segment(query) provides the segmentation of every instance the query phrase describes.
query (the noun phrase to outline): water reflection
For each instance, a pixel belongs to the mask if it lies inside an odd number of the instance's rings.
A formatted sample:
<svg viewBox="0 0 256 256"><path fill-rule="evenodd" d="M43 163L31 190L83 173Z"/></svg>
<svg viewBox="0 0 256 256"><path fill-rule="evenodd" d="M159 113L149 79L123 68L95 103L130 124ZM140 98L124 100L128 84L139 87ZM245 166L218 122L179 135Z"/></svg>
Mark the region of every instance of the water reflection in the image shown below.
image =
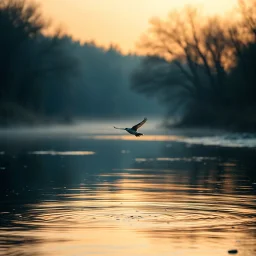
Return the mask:
<svg viewBox="0 0 256 256"><path fill-rule="evenodd" d="M140 137L139 138L134 136L128 135L87 135L85 136L81 136L82 139L104 140L120 140L139 141L173 141L182 140L182 138L186 138L185 137L174 135L176 136L162 135L144 135Z"/></svg>
<svg viewBox="0 0 256 256"><path fill-rule="evenodd" d="M29 154L40 155L54 155L52 156L56 155L69 156L74 156L81 155L79 156L87 155L91 155L95 154L95 152L89 151L32 151L34 152L29 152Z"/></svg>
<svg viewBox="0 0 256 256"><path fill-rule="evenodd" d="M240 255L254 255L256 251L256 229L255 225L256 209L255 191L253 184L255 180L255 149L208 147L197 145L191 147L176 141L166 143L165 141L94 140L71 138L54 138L30 140L29 143L13 142L0 144L0 161L2 169L0 171L0 217L1 221L0 234L0 255L48 256L55 255L212 255L226 255L229 249L238 249ZM81 152L96 152L96 154L81 154ZM29 154L32 152L45 152L41 154Z"/></svg>
<svg viewBox="0 0 256 256"><path fill-rule="evenodd" d="M242 148L246 147L251 148L256 148L256 140L255 135L232 134L218 135L206 137L206 136L191 136L185 132L186 133L180 134L169 134L166 131L166 135L152 134L154 135L144 135L139 138L129 135L85 135L81 136L82 139L105 140L119 140L142 141L160 141L173 142L171 141L186 143L188 147L192 145L215 146L221 147ZM171 144L167 144L167 147L172 145Z"/></svg>

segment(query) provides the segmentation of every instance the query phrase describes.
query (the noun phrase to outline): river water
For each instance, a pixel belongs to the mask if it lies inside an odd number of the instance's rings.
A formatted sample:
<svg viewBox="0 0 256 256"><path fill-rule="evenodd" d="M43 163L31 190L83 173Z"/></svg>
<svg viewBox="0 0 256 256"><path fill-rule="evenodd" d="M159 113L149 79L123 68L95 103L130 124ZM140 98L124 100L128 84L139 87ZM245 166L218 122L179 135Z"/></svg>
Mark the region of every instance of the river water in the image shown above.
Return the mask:
<svg viewBox="0 0 256 256"><path fill-rule="evenodd" d="M74 256L91 255L154 256L185 255L194 256L229 255L228 250L237 250L238 255L256 255L256 141L254 136L246 134L229 134L218 131L163 131L152 125L141 131L148 135L138 138L99 124L95 127L88 125L81 129L64 128L59 130L38 129L35 133L30 130L6 131L0 134L0 255L27 256Z"/></svg>

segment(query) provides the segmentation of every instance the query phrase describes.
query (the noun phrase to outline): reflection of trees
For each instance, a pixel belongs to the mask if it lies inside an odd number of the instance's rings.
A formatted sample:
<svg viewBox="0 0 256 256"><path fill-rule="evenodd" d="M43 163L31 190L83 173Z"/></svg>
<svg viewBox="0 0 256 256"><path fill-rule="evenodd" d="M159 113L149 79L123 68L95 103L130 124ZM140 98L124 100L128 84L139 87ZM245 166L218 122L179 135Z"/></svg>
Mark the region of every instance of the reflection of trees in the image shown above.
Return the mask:
<svg viewBox="0 0 256 256"><path fill-rule="evenodd" d="M144 152L145 161L139 162L134 162L133 167L140 169L139 173L143 176L137 180L141 185L142 190L151 193L147 195L150 201L159 200L159 207L158 211L162 211L161 202L168 210L160 212L164 216L171 216L170 221L168 217L158 220L159 226L155 228L149 228L144 232L148 237L166 239L169 243L177 244L177 241L182 241L187 244L205 244L212 239L221 239L223 235L228 238L231 234L230 230L237 227L235 221L232 225L232 219L235 215L239 221L238 226L242 226L241 236L241 240L248 240L255 239L254 224L250 219L255 217L255 205L251 196L253 192L250 188L254 178L253 173L255 165L255 149L249 149L196 146L187 147L183 144L172 143L170 148L163 145L161 156L162 158L181 159L176 161L157 161L155 156L148 156L149 152ZM244 245L244 248L249 248L253 249L254 245L251 242L248 246ZM185 216L182 222L179 222L179 218L185 211ZM244 195L249 195L248 201L243 199ZM199 161L197 157L206 157ZM208 221L201 223L201 218ZM176 225L176 215L177 221L181 226ZM243 186L247 186L247 190L244 190ZM193 223L199 223L195 227ZM252 228L252 232L247 231ZM152 174L154 177L150 178Z"/></svg>
<svg viewBox="0 0 256 256"><path fill-rule="evenodd" d="M0 163L7 168L0 171L0 195L1 229L0 240L4 246L24 245L35 246L43 241L30 237L14 236L11 232L9 237L5 231L9 229L23 231L38 231L47 220L40 218L45 213L36 208L47 200L52 200L58 205L55 209L58 213L77 210L72 202L81 200L81 205L84 200L90 206L90 200L98 200L101 194L111 202L116 200L118 195L126 200L130 191L137 196L135 200L139 202L153 201L160 199L167 204L183 198L193 200L203 196L210 196L214 193L218 198L228 193L240 193L239 186L244 185L241 181L241 175L252 177L249 172L245 175L243 170L253 171L255 150L196 146L186 147L185 144L172 142L170 147L165 147L166 142L141 142L137 143L133 141L80 141L58 138L54 139L36 138L33 139L15 142L10 139L6 145L0 145L1 150L5 148L6 155L0 155ZM191 239L191 241L200 241L201 237L197 234L195 228L184 230L182 234L177 228L162 230L157 228L152 230L146 230L147 235L158 237L165 236L175 242L178 236L182 239ZM27 154L28 151L47 150L67 151L82 150L86 148L95 149L96 154L92 156L74 156L70 157L54 156L40 156ZM169 158L180 158L180 161L155 161L156 157ZM136 158L149 158L153 160L139 163L132 161ZM124 148L128 148L130 153L123 157L120 152ZM164 207L160 205L161 210L166 214ZM192 161L185 161L181 159L192 159ZM139 170L128 170L132 167ZM125 165L121 160L125 157ZM201 159L195 157L207 157ZM54 210L50 208L50 213ZM14 251L11 255L16 255Z"/></svg>
<svg viewBox="0 0 256 256"><path fill-rule="evenodd" d="M14 250L15 246L32 246L36 248L36 245L45 242L34 236L22 236L22 232L29 233L35 233L40 232L43 224L47 224L45 219L40 218L44 213L38 207L46 201L52 201L59 205L56 209L60 215L62 211L74 211L74 206L66 201L91 200L88 193L92 194L101 193L101 184L106 185L109 189L110 194L115 193L115 188L114 184L120 177L99 178L101 173L112 171L114 167L119 168L120 160L116 155L121 153L122 145L116 146L110 151L108 141L99 145L98 155L92 156L69 156L31 155L27 152L42 150L49 150L65 151L82 150L86 147L95 147L96 142L87 141L86 146L84 141L70 141L69 139L37 138L24 138L1 140L0 148L5 151L5 155L0 155L0 166L6 168L0 172L0 216L1 220L0 237L0 245L3 245L11 256L21 255L26 256L30 255L20 253L20 249ZM75 198L80 194L87 198ZM72 188L77 188L75 196ZM50 208L49 213L55 210Z"/></svg>
<svg viewBox="0 0 256 256"><path fill-rule="evenodd" d="M1 217L0 240L1 247L6 248L6 255L17 256L15 255L29 256L33 254L27 253L21 253L17 246L27 245L32 246L41 241L31 236L13 235L12 232L8 232L9 228L13 231L19 232L20 231L30 231L38 229L34 214L31 214L31 210L33 209L33 205L40 201L43 197L41 193L37 188L38 184L40 187L40 179L37 175L40 173L41 163L36 159L31 159L30 161L26 155L5 155L0 157L1 159L1 166L5 166L5 168L0 174L0 202L1 200L0 209Z"/></svg>
<svg viewBox="0 0 256 256"><path fill-rule="evenodd" d="M172 143L172 147L163 147L162 158L167 160L157 160L157 156L145 157L144 161L134 162L133 167L136 168L141 168L145 174L156 173L157 178L151 182L159 183L159 177L161 177L160 182L166 181L170 182L170 188L173 183L178 184L185 184L195 188L192 192L196 192L201 188L210 189L212 191L220 193L233 193L241 186L246 184L250 186L255 179L255 173L253 174L255 166L254 155L255 153L253 149L228 148L204 146L192 146L187 148L185 144L177 143ZM249 179L249 183L245 181Z"/></svg>

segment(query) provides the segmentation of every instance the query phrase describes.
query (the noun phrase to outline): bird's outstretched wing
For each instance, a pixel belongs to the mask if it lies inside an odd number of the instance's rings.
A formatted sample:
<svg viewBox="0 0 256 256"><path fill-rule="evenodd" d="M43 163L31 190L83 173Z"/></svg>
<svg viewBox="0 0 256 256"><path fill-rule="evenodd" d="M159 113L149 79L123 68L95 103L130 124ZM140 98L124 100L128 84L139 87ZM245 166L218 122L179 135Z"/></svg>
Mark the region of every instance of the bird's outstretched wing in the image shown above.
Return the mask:
<svg viewBox="0 0 256 256"><path fill-rule="evenodd" d="M147 118L144 118L144 120L137 124L132 127L133 130L137 131L147 120Z"/></svg>
<svg viewBox="0 0 256 256"><path fill-rule="evenodd" d="M126 130L123 128L118 128L114 126L112 126L116 129Z"/></svg>

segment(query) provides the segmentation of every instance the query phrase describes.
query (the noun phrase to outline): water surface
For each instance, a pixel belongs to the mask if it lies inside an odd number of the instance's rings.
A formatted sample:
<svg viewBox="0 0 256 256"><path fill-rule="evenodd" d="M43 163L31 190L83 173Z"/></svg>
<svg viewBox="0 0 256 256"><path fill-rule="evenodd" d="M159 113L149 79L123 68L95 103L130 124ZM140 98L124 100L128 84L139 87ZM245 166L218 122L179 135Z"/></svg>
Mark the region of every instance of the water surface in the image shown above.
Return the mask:
<svg viewBox="0 0 256 256"><path fill-rule="evenodd" d="M40 136L24 134L17 136L10 132L1 137L0 148L0 255L49 256L62 255L66 256L81 255L162 255L186 255L195 256L228 255L228 249L238 249L238 255L255 255L256 251L256 190L256 173L254 137L247 135L208 134L179 132L170 134L170 132L154 133L138 138L121 133L103 132L91 133L85 132L70 132L49 134L41 132Z"/></svg>

